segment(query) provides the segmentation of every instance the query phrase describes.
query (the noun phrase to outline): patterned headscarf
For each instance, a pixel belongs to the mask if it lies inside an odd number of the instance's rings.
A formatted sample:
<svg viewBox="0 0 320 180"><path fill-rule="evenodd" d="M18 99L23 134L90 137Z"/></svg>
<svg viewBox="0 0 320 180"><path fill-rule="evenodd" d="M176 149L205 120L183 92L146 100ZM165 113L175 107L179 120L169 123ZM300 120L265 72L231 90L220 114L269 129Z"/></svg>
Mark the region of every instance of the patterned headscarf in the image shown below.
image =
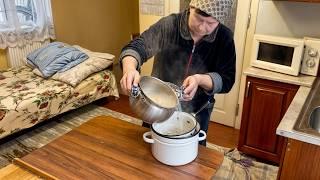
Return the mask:
<svg viewBox="0 0 320 180"><path fill-rule="evenodd" d="M226 21L231 18L231 13L233 5L233 0L191 0L190 4L189 5L198 9L199 9L204 12L218 20L220 23L225 24Z"/></svg>

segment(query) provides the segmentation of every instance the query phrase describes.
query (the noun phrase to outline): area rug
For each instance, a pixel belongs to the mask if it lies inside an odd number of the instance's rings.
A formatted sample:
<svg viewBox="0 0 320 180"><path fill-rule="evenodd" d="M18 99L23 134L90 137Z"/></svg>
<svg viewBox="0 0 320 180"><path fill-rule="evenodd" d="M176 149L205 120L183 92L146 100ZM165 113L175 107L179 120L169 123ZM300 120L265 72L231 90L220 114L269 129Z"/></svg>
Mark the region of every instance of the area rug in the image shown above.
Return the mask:
<svg viewBox="0 0 320 180"><path fill-rule="evenodd" d="M53 118L46 123L33 129L18 137L0 145L0 169L11 163L14 158L20 158L45 145L89 120L97 116L104 115L112 116L134 124L141 125L142 121L127 115L102 107L91 104L85 106ZM267 179L265 180L276 179L278 168L267 164L260 163L251 158L245 156L235 149L231 149L222 147L208 142L206 147L214 149L224 154L224 160L220 168L213 179L229 179Z"/></svg>
<svg viewBox="0 0 320 180"><path fill-rule="evenodd" d="M247 156L240 152L236 149L230 149L222 147L209 143L208 148L214 149L224 154L224 159L222 164L216 174L211 178L214 180L277 180L278 167L256 161L254 158Z"/></svg>

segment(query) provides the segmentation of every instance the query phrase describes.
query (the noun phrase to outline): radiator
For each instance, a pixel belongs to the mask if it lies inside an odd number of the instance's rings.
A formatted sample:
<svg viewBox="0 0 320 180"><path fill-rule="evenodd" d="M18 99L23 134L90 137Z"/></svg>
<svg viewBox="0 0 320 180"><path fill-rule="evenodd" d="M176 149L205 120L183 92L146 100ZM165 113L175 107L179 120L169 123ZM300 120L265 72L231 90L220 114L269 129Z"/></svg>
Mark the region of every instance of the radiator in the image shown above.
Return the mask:
<svg viewBox="0 0 320 180"><path fill-rule="evenodd" d="M12 47L14 48L8 47L7 50L7 56L8 66L11 67L18 67L26 64L26 56L31 52L34 50L39 48L49 43L49 40L47 40L43 42L34 42L31 44L26 44L25 46L21 47Z"/></svg>

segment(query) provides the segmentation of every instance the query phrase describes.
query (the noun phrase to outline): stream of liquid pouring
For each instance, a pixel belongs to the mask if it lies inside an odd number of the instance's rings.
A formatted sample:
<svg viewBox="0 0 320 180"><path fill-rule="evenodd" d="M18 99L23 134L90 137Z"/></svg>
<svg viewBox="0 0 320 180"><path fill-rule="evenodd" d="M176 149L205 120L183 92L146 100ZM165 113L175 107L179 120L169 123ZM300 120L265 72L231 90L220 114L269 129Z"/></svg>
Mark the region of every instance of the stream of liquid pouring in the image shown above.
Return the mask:
<svg viewBox="0 0 320 180"><path fill-rule="evenodd" d="M177 122L179 120L180 112L182 112L182 109L181 104L179 99L178 98L177 111L178 109L177 116L176 115ZM182 98L183 95L183 91L184 89L181 85L180 90L180 95L182 99L183 97Z"/></svg>
<svg viewBox="0 0 320 180"><path fill-rule="evenodd" d="M182 109L180 101L178 101L177 108L178 112L177 113L177 117L176 115L177 122L179 120L180 112L182 112Z"/></svg>

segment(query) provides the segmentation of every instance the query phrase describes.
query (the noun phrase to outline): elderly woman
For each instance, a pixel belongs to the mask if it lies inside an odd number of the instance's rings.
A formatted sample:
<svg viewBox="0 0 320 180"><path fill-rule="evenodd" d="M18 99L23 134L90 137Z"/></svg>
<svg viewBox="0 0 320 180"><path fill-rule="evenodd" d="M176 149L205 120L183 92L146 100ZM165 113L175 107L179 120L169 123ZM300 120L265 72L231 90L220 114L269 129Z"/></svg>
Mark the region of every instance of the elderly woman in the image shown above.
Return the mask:
<svg viewBox="0 0 320 180"><path fill-rule="evenodd" d="M212 104L199 113L196 118L200 125L202 130L207 131L211 113L213 108L214 94L219 93L228 93L234 84L235 76L235 63L236 58L234 41L232 32L223 24L230 16L233 0L191 0L190 4L188 9L178 14L172 14L161 19L147 30L141 34L139 38L135 39L123 48L120 56L120 60L123 70L123 76L120 82L124 93L129 93L133 85L137 85L140 77L139 72L141 65L151 57L155 59L153 67L152 75L164 81L170 82L184 87L184 95L181 103L183 111L190 112L195 112L204 104L209 100ZM205 141L199 143L205 145Z"/></svg>

